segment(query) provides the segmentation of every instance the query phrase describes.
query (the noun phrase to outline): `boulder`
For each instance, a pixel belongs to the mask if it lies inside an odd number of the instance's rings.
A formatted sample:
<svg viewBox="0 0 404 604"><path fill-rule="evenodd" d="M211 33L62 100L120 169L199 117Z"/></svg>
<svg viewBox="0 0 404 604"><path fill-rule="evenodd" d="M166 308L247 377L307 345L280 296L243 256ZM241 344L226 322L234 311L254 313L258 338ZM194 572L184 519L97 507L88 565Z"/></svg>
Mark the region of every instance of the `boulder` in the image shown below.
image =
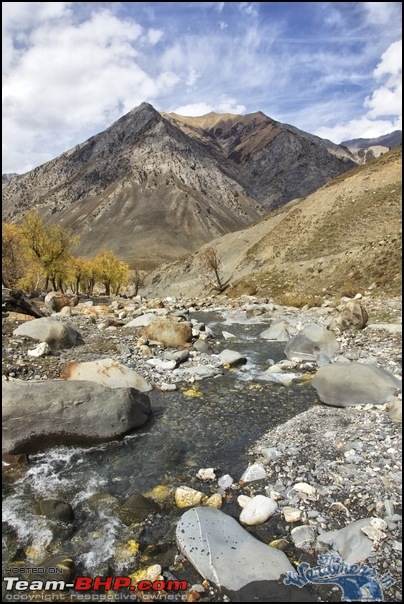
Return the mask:
<svg viewBox="0 0 404 604"><path fill-rule="evenodd" d="M43 515L50 519L57 520L67 523L73 522L74 518L74 513L72 508L70 504L62 500L58 499L45 499L40 501L37 505L37 512L39 515Z"/></svg>
<svg viewBox="0 0 404 604"><path fill-rule="evenodd" d="M71 297L67 295L60 292L51 291L46 295L44 300L46 308L55 312L59 312L65 307L73 307L77 305L79 301L79 297L77 296Z"/></svg>
<svg viewBox="0 0 404 604"><path fill-rule="evenodd" d="M224 349L219 355L220 359L223 366L229 365L227 366L233 367L241 364L245 364L247 362L247 358L240 353L229 349Z"/></svg>
<svg viewBox="0 0 404 604"><path fill-rule="evenodd" d="M365 518L352 522L343 528L326 532L317 537L317 541L328 544L339 553L344 562L348 564L355 564L365 560L371 555L373 542L363 533L362 528L371 526L371 518Z"/></svg>
<svg viewBox="0 0 404 604"><path fill-rule="evenodd" d="M221 587L236 591L246 585L255 581L275 581L288 572L293 572L293 567L283 552L258 540L249 533L233 518L217 509L209 507L194 507L184 513L178 523L176 531L177 542L181 552L185 555L202 577Z"/></svg>
<svg viewBox="0 0 404 604"><path fill-rule="evenodd" d="M385 370L380 368L359 363L338 363L320 367L312 380L312 385L316 390L321 401L326 404L341 407L371 404L380 405L390 401L402 387L401 381Z"/></svg>
<svg viewBox="0 0 404 604"><path fill-rule="evenodd" d="M153 387L140 375L111 358L106 358L94 361L86 362L67 362L62 365L61 370L61 377L66 380L94 381L108 388L134 388L141 392L149 392Z"/></svg>
<svg viewBox="0 0 404 604"><path fill-rule="evenodd" d="M192 340L192 327L191 323L182 321L182 323L173 318L160 318L145 327L143 333L149 340L153 340L159 342L164 346L176 348L185 346Z"/></svg>
<svg viewBox="0 0 404 604"><path fill-rule="evenodd" d="M269 328L262 332L261 331L260 337L264 339L275 341L283 341L287 342L289 339L291 330L290 325L286 322L282 320L278 321L275 321Z"/></svg>
<svg viewBox="0 0 404 604"><path fill-rule="evenodd" d="M35 319L22 324L13 331L13 335L18 336L25 336L39 341L48 343L51 348L55 350L66 348L70 348L84 343L82 336L74 327L69 324L64 324L53 318L46 317Z"/></svg>
<svg viewBox="0 0 404 604"><path fill-rule="evenodd" d="M149 418L151 411L150 401L147 395L139 392L133 388L121 388L111 389L91 381L73 381L51 380L36 382L15 380L11 382L4 381L2 385L3 403L3 452L12 454L33 452L57 445L85 445L114 439L144 424Z"/></svg>
<svg viewBox="0 0 404 604"><path fill-rule="evenodd" d="M130 322L126 323L124 327L144 327L158 320L158 317L153 313L146 313L134 318Z"/></svg>
<svg viewBox="0 0 404 604"><path fill-rule="evenodd" d="M353 299L348 301L346 305L341 309L340 314L332 319L328 327L329 330L339 333L351 328L361 329L366 326L368 319L368 313L361 303L357 299Z"/></svg>
<svg viewBox="0 0 404 604"><path fill-rule="evenodd" d="M339 350L339 344L334 334L321 326L316 324L310 324L297 333L286 345L284 352L289 359L296 358L302 360L316 360L321 353L329 357L333 357Z"/></svg>

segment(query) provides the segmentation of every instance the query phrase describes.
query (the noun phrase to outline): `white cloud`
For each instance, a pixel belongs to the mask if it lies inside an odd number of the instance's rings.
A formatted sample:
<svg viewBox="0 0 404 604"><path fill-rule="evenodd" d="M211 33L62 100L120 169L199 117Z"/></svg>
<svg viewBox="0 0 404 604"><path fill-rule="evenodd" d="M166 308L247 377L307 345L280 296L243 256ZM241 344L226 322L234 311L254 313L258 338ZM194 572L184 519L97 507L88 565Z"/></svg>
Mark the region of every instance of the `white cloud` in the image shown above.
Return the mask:
<svg viewBox="0 0 404 604"><path fill-rule="evenodd" d="M364 106L369 108L368 116L372 118L393 115L400 115L402 110L402 41L400 40L392 44L383 54L379 63L374 71L375 78L379 81L383 81L382 85L375 90L371 96L366 98Z"/></svg>
<svg viewBox="0 0 404 604"><path fill-rule="evenodd" d="M164 33L158 29L145 30L133 20L121 19L110 11L97 9L81 20L69 10L72 3L39 3L3 3L11 6L5 7L6 18L3 24L6 34L3 49L3 140L7 141L3 150L4 172L27 170L49 159L90 136L145 100L151 102L160 94L165 94L180 81L178 75L167 69L159 69L152 75L142 68L140 59L144 44L156 45ZM22 160L23 155L30 155L30 161Z"/></svg>
<svg viewBox="0 0 404 604"><path fill-rule="evenodd" d="M187 86L192 87L193 87L199 78L200 78L200 74L198 74L194 68L190 68L186 81Z"/></svg>
<svg viewBox="0 0 404 604"><path fill-rule="evenodd" d="M364 2L358 4L362 4L365 11L368 22L373 25L384 25L390 23L393 16L394 16L398 7L394 5L400 4L395 2Z"/></svg>
<svg viewBox="0 0 404 604"><path fill-rule="evenodd" d="M383 135L391 133L392 131L402 129L402 122L400 117L392 120L371 120L365 116L359 119L355 119L347 122L339 124L333 127L323 127L318 129L315 134L323 138L328 139L338 144L345 140L350 140L356 138L376 138Z"/></svg>
<svg viewBox="0 0 404 604"><path fill-rule="evenodd" d="M258 12L254 4L255 3L241 2L240 1L239 6L240 10L246 14L252 16L257 16Z"/></svg>
<svg viewBox="0 0 404 604"><path fill-rule="evenodd" d="M154 45L158 43L163 37L164 34L162 30L152 28L148 30L147 35L147 39L150 44Z"/></svg>
<svg viewBox="0 0 404 604"><path fill-rule="evenodd" d="M244 114L247 108L242 104L238 104L236 100L225 95L222 95L220 100L215 104L211 104L204 102L199 102L181 106L173 109L173 112L179 114L179 115L195 117L204 115L211 112L222 113Z"/></svg>
<svg viewBox="0 0 404 604"><path fill-rule="evenodd" d="M366 97L363 104L364 108L369 110L358 118L339 123L332 127L322 127L317 129L315 133L319 136L326 138L338 143L344 140L355 138L374 138L402 128L402 40L392 43L387 50L383 53L379 62L373 72L376 82L385 81L375 89L372 95Z"/></svg>

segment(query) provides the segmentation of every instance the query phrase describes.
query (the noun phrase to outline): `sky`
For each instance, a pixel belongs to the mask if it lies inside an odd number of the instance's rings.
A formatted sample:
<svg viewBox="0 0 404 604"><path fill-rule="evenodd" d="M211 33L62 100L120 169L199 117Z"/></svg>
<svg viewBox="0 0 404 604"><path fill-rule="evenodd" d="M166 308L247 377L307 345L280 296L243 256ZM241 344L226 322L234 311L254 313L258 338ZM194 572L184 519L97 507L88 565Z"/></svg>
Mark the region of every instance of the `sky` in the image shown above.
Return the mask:
<svg viewBox="0 0 404 604"><path fill-rule="evenodd" d="M211 112L244 114L261 111L271 118L337 143L354 138L374 138L401 128L402 94L402 2L2 2L3 44L3 173L23 173L50 160L106 128L124 114L144 102L149 102L159 111L195 116Z"/></svg>

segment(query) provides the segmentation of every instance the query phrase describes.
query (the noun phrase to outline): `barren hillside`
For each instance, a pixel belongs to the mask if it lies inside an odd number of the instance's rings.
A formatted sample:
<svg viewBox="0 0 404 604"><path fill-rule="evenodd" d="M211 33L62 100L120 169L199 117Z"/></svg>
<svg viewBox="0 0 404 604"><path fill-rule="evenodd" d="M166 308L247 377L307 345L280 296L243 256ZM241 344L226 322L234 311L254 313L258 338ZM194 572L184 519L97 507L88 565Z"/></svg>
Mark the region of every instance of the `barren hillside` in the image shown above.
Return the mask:
<svg viewBox="0 0 404 604"><path fill-rule="evenodd" d="M205 248L212 246L221 260L220 269L223 282L230 281L231 285L225 292L229 295L245 293L295 298L330 293L350 294L370 288L376 293L394 295L401 294L401 147L389 152L368 164L338 177L308 197L290 202L283 207L244 229L215 240L194 254L162 267L150 274L147 281L147 291L155 295L202 294L209 290L202 261Z"/></svg>

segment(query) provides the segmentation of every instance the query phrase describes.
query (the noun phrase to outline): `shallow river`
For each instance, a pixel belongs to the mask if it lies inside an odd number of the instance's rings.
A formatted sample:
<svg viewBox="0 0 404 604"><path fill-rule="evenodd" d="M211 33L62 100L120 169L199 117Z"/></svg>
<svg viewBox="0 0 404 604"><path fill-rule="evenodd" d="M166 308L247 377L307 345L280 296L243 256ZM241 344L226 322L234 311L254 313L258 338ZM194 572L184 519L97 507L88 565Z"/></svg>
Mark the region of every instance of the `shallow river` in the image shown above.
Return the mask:
<svg viewBox="0 0 404 604"><path fill-rule="evenodd" d="M166 568L173 564L176 552L175 525L183 510L176 508L173 502L164 506L140 527L126 527L110 506L89 506L89 497L95 493L108 493L122 500L136 493L145 493L158 485L164 485L173 490L182 484L209 492L210 486L202 484L194 476L200 468L215 468L217 478L229 473L237 482L251 461L245 451L268 429L319 403L313 388L298 382L285 386L266 381L262 375L272 358L275 362L284 359L284 343L271 343L257 337L267 326L260 322L228 324L220 313L194 313L220 337L223 328L237 336L225 346L244 353L249 362L238 370L226 370L225 375L197 382L202 396L193 398L185 396L182 387L174 392L161 392L156 389L149 393L153 414L149 423L121 440L89 448L59 447L31 456L29 469L20 481L5 485L3 504L3 559L6 564L17 559L36 565L45 558L62 552L74 558L77 572L84 575L127 574L150 564L157 563ZM75 519L73 524L63 527L35 513L35 504L39 499L59 498L73 505ZM135 561L127 545L132 539L140 543L140 552L148 551L147 562ZM225 503L222 510L235 516L239 513L234 503ZM192 582L201 582L201 578L188 566L186 579Z"/></svg>

